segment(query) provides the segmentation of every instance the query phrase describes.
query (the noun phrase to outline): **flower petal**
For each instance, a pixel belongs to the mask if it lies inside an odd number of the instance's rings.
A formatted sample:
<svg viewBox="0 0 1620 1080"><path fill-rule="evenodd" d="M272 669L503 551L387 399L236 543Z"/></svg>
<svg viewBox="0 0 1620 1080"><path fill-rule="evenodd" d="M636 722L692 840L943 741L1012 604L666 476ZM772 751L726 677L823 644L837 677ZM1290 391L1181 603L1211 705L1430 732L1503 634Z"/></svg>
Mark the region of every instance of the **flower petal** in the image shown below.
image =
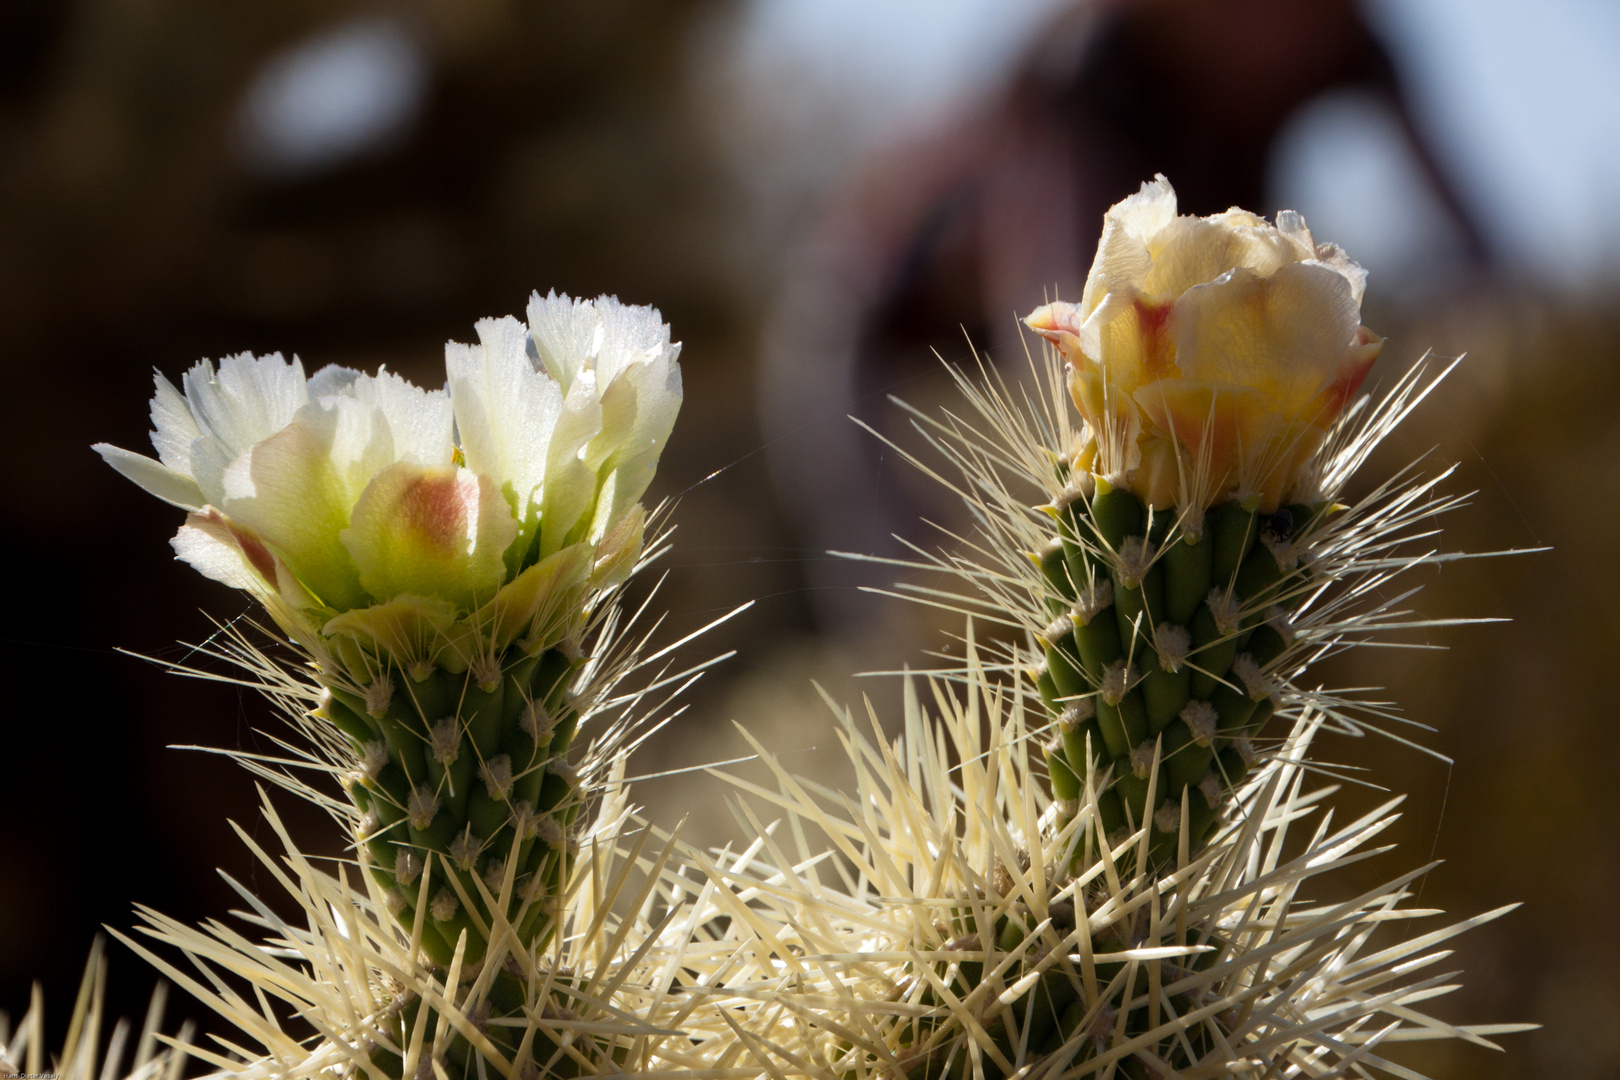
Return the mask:
<svg viewBox="0 0 1620 1080"><path fill-rule="evenodd" d="M1314 249L1303 247L1251 215L1243 214L1238 221L1232 211L1212 218L1179 217L1172 222L1149 244L1153 254L1153 268L1141 286L1149 295L1175 297L1195 286L1209 283L1234 268L1243 267L1266 278L1288 263L1314 257Z"/></svg>
<svg viewBox="0 0 1620 1080"><path fill-rule="evenodd" d="M527 310L528 325L532 335L538 361L565 392L572 385L579 372L592 367L603 344L605 328L595 303L551 291L543 299L536 290L531 296Z"/></svg>
<svg viewBox="0 0 1620 1080"><path fill-rule="evenodd" d="M92 447L106 462L121 474L154 496L180 508L190 510L200 509L207 502L195 480L155 460L105 443L97 443Z"/></svg>
<svg viewBox="0 0 1620 1080"><path fill-rule="evenodd" d="M682 375L677 360L679 344L648 363L634 365L620 373L603 397L603 441L614 440L618 445L602 464L603 486L590 536L594 541L613 525L642 497L656 472L656 466L672 430L683 399ZM631 415L620 403L626 389L634 392L634 411Z"/></svg>
<svg viewBox="0 0 1620 1080"><path fill-rule="evenodd" d="M481 320L477 325L480 345L447 344L446 365L457 435L468 467L492 479L505 495L520 526L516 550L520 556L526 554L539 522L538 490L544 481L549 444L564 403L559 383L530 364L526 349L527 335L523 324L512 318Z"/></svg>
<svg viewBox="0 0 1620 1080"><path fill-rule="evenodd" d="M154 395L150 404L150 414L154 429L151 434L151 440L161 462L170 469L188 477L192 476L191 445L202 433L183 395L161 373L154 373Z"/></svg>
<svg viewBox="0 0 1620 1080"><path fill-rule="evenodd" d="M393 459L425 465L449 464L453 453L453 408L448 391L421 389L398 375L383 369L375 377L363 376L355 383L355 399L363 407L375 410L389 431Z"/></svg>
<svg viewBox="0 0 1620 1080"><path fill-rule="evenodd" d="M1268 278L1240 266L1210 283L1189 289L1175 304L1170 328L1183 378L1195 383L1230 383L1258 390L1269 407L1293 419L1312 420L1303 414L1313 400L1337 376L1337 369L1360 325L1359 310L1346 277L1316 260L1285 265Z"/></svg>
<svg viewBox="0 0 1620 1080"><path fill-rule="evenodd" d="M581 601L591 567L591 548L587 543L577 543L561 549L526 569L504 587L470 619L498 653L520 637L524 638L524 648L532 655L567 635L570 622L581 614Z"/></svg>
<svg viewBox="0 0 1620 1080"><path fill-rule="evenodd" d="M440 597L468 610L494 596L505 574L504 554L519 531L506 500L491 478L455 466L423 466L402 462L380 471L354 506L351 524L339 534L367 593L382 601L404 594Z"/></svg>
<svg viewBox="0 0 1620 1080"><path fill-rule="evenodd" d="M443 599L405 594L381 604L345 612L327 621L320 631L327 636L346 636L370 651L387 657L408 671L415 663L433 664L449 644L448 636L456 617L455 605Z"/></svg>
<svg viewBox="0 0 1620 1080"><path fill-rule="evenodd" d="M541 539L538 554L543 559L581 537L577 535L581 517L593 510L598 490L598 475L582 459L582 452L601 429L602 405L597 395L595 372L584 370L578 373L569 389L548 448L540 513Z"/></svg>
<svg viewBox="0 0 1620 1080"><path fill-rule="evenodd" d="M1144 182L1139 191L1111 207L1106 215L1097 255L1084 287L1080 308L1083 315L1088 316L1107 300L1108 294L1124 289L1128 294L1141 284L1153 267L1148 242L1176 218L1176 195L1162 173L1152 181Z"/></svg>
<svg viewBox="0 0 1620 1080"><path fill-rule="evenodd" d="M181 379L186 401L200 432L190 448L190 471L210 504L221 505L224 472L241 453L284 428L308 399L304 371L296 357L287 363L278 352L261 358L246 352L220 360L217 372L207 359L193 366Z"/></svg>
<svg viewBox="0 0 1620 1080"><path fill-rule="evenodd" d="M597 545L591 572L591 584L597 588L604 588L619 584L628 578L642 550L647 514L639 502L631 505L630 509L607 529Z"/></svg>
<svg viewBox="0 0 1620 1080"><path fill-rule="evenodd" d="M286 563L301 582L325 604L342 610L366 604L357 571L337 535L349 522L349 511L354 499L349 485L333 460L332 451L340 417L338 409L316 405L301 411L297 420L235 459L222 477L225 496L221 504L227 515L255 530Z"/></svg>
<svg viewBox="0 0 1620 1080"><path fill-rule="evenodd" d="M602 320L603 336L594 367L600 386L610 385L621 372L633 365L650 364L662 359L673 361L678 354L680 345L670 341L670 329L657 309L651 306L622 304L616 297L604 295L595 300L595 307Z"/></svg>
<svg viewBox="0 0 1620 1080"><path fill-rule="evenodd" d="M190 514L171 542L177 558L187 562L206 577L264 598L270 596L277 576L274 558L258 539L230 522L216 510L210 509Z"/></svg>

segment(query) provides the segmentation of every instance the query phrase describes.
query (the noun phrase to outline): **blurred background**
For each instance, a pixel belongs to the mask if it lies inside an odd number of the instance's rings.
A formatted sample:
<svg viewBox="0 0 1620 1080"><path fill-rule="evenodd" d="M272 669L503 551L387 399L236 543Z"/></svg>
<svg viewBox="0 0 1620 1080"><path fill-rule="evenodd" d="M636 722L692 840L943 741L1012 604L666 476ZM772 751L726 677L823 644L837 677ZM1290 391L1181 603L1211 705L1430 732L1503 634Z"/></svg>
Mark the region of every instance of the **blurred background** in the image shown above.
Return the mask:
<svg viewBox="0 0 1620 1080"><path fill-rule="evenodd" d="M826 550L899 554L893 532L933 544L920 518L960 520L939 493L846 416L917 446L887 394L930 408L950 400L937 360L1024 363L1015 319L1050 295L1076 297L1107 206L1164 171L1190 213L1294 208L1371 270L1365 321L1390 339L1373 380L1388 380L1427 351L1469 357L1368 473L1426 454L1476 498L1445 525L1448 550L1551 547L1551 552L1451 565L1416 600L1425 615L1511 617L1511 624L1438 630L1415 641L1449 651L1364 650L1323 677L1399 702L1453 766L1373 738L1329 748L1411 796L1396 851L1358 868L1345 890L1439 857L1419 901L1465 915L1521 899L1527 906L1456 944L1466 986L1439 1010L1455 1021L1541 1021L1504 1056L1457 1044L1403 1048L1401 1061L1443 1078L1620 1077L1618 711L1608 692L1620 635L1620 462L1620 10L1599 0L1098 0L673 0L204 3L200 0L8 0L0 9L0 416L12 449L0 519L9 582L1 660L6 816L0 823L0 1007L20 1015L33 979L43 979L58 1039L97 925L129 928L133 901L192 923L238 906L214 868L270 891L225 819L263 836L250 777L225 761L170 744L266 749L277 722L250 692L177 677L117 649L180 662L244 602L170 560L176 514L112 474L87 448L97 439L144 450L151 372L250 349L440 379L441 343L549 288L658 305L684 344L686 404L653 493L680 499L663 593L672 632L692 628L751 598L756 606L709 637L703 652L737 649L642 761L673 770L745 753L729 722L744 721L801 770L833 769L838 755L811 678L840 700L892 702L893 684L850 673L926 662L948 623L860 588L892 582L894 571L828 558ZM709 843L736 835L724 811L689 773L639 786L651 813ZM154 976L116 944L109 995L114 1015L140 1015ZM283 798L281 809L310 850L339 853L329 822ZM177 995L170 1017L209 1022Z"/></svg>

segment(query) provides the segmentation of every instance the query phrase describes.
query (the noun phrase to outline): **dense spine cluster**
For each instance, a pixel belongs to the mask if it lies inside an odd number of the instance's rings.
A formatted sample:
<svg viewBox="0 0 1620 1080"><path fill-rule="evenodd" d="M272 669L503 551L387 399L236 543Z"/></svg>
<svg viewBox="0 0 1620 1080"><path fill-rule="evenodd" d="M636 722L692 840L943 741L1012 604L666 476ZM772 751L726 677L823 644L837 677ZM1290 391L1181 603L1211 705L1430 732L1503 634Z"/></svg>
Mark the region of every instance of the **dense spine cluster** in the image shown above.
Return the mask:
<svg viewBox="0 0 1620 1080"><path fill-rule="evenodd" d="M1164 963L1157 972L1125 956L1146 944L1149 920L1146 909L1090 934L1092 963L1086 971L1076 950L1076 906L1071 898L1052 902L1042 919L1023 903L998 896L976 911L965 908L952 913L951 929L958 933L930 963L929 986L917 999L932 1013L902 1029L898 1042L906 1080L962 1080L973 1075L975 1056L985 1080L1003 1080L1019 1071L1017 1062L1050 1061L1054 1055L1079 1060L1158 1028L1149 1006L1151 983L1184 985L1166 997L1179 1015L1193 1014L1208 996L1207 972L1221 955L1217 936L1191 940L1195 954ZM1216 1038L1204 1024L1179 1033L1186 1046L1155 1047L1170 1064L1183 1069L1214 1049ZM948 1000L978 1002L980 1034L953 1022ZM1150 1078L1139 1058L1122 1058L1121 1073L1136 1080ZM992 929L987 937L976 932L981 922Z"/></svg>
<svg viewBox="0 0 1620 1080"><path fill-rule="evenodd" d="M615 1070L615 1064L623 1059L623 1050L611 1038L554 1031L549 1033L526 1022L531 1011L555 1022L578 1022L578 1018L559 1002L567 998L554 987L548 1003L532 1000L531 983L520 977L515 964L495 974L470 1018L480 1039L508 1060L516 1059L525 1049L539 1075L565 1080ZM404 1076L406 1050L416 1029L438 1030L442 1016L446 1023L445 1037L426 1045L424 1062L436 1062L448 1077L463 1080L489 1074L486 1051L461 1032L448 1027L449 1013L424 1004L421 996L413 993L397 997L380 1022L369 1060L389 1077Z"/></svg>
<svg viewBox="0 0 1620 1080"><path fill-rule="evenodd" d="M1052 620L1039 637L1046 659L1035 680L1058 733L1046 756L1053 795L1073 805L1092 770L1110 780L1097 797L1109 835L1153 821L1155 858L1175 855L1184 807L1194 848L1209 839L1225 797L1248 773L1256 758L1255 741L1278 702L1278 672L1292 639L1284 607L1303 577L1299 558L1321 509L1299 504L1260 514L1256 500L1223 502L1204 515L1198 531L1186 526L1189 515L1146 507L1136 494L1083 474L1050 509L1057 533L1038 556Z"/></svg>

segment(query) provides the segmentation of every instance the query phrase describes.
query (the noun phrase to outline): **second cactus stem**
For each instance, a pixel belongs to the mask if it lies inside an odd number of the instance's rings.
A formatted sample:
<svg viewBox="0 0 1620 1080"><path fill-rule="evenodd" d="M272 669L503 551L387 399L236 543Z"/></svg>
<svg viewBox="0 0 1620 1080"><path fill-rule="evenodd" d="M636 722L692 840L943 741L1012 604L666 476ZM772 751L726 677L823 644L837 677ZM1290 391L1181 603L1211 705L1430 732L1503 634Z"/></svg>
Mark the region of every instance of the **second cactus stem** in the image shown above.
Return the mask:
<svg viewBox="0 0 1620 1080"><path fill-rule="evenodd" d="M1222 799L1245 777L1255 762L1254 740L1272 714L1277 698L1275 669L1292 639L1282 606L1296 593L1304 574L1297 556L1322 508L1295 504L1262 514L1257 500L1224 502L1208 510L1197 529L1187 527L1188 515L1145 507L1135 494L1096 478L1089 498L1080 493L1052 510L1057 532L1039 556L1050 622L1040 637L1046 660L1035 681L1058 731L1046 754L1053 795L1073 803L1090 769L1109 780L1097 799L1107 834L1152 823L1151 857L1161 863L1174 859L1185 814L1192 849L1203 846L1217 825Z"/></svg>

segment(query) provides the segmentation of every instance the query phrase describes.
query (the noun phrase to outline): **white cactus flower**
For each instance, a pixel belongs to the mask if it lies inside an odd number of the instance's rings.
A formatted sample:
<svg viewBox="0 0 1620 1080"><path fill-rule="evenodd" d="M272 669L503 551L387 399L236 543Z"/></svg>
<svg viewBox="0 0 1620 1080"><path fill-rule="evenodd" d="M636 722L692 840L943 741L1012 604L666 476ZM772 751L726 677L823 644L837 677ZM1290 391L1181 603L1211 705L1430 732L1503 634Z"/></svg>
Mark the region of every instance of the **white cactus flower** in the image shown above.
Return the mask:
<svg viewBox="0 0 1620 1080"><path fill-rule="evenodd" d="M681 403L678 349L656 309L535 293L527 326L512 317L478 323L479 345L448 344L446 390L425 390L384 369L374 376L331 365L306 378L299 360L245 354L192 366L177 388L159 374L151 407L155 459L105 444L95 447L114 468L154 495L191 513L173 542L178 556L212 579L251 591L279 618L379 644L378 620L347 613L384 614L396 640L425 625L446 641L455 637L447 625L469 617L483 632L497 626L504 645L529 629L525 621L561 591L624 576L639 550L645 516L639 505Z"/></svg>

